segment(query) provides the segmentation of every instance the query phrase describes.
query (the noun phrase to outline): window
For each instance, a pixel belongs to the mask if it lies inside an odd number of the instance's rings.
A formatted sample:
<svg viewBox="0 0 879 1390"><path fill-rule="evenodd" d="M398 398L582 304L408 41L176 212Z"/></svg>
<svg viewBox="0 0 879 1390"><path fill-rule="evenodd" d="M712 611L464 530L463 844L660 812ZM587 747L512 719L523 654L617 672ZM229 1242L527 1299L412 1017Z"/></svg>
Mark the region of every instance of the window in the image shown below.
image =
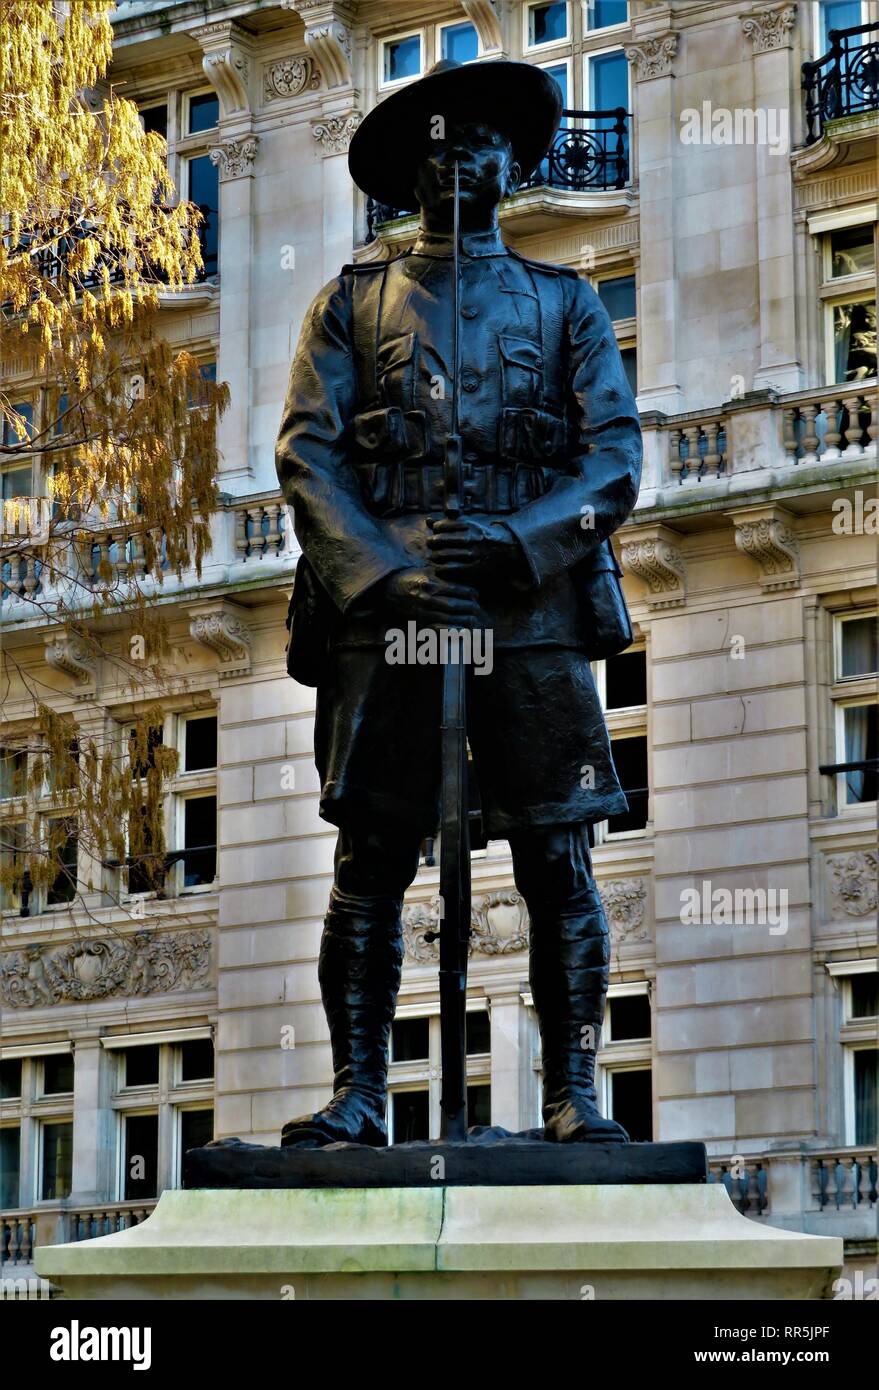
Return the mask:
<svg viewBox="0 0 879 1390"><path fill-rule="evenodd" d="M152 1200L165 1189L181 1186L183 1156L188 1149L203 1145L213 1139L214 1045L207 1027L185 1030L195 1035L171 1037L166 1041L140 1041L137 1035L102 1039L116 1073L112 1104L119 1117L117 1148L117 1200Z"/></svg>
<svg viewBox="0 0 879 1390"><path fill-rule="evenodd" d="M525 11L526 35L525 42L527 48L532 49L566 41L570 36L570 8L566 0L552 0L552 3L543 3L529 4Z"/></svg>
<svg viewBox="0 0 879 1390"><path fill-rule="evenodd" d="M205 276L217 275L218 269L219 227L219 170L209 159L209 146L216 141L220 114L217 94L213 90L193 91L174 91L162 102L151 102L140 109L141 123L146 131L158 134L167 141L167 162L169 174L182 199L188 199L200 207L204 218L199 232Z"/></svg>
<svg viewBox="0 0 879 1390"><path fill-rule="evenodd" d="M219 102L218 97L213 91L189 95L187 103L188 113L187 134L194 134L210 131L217 127L219 123Z"/></svg>
<svg viewBox="0 0 879 1390"><path fill-rule="evenodd" d="M200 228L205 275L215 275L218 269L219 219L219 201L218 170L208 155L204 154L186 159L186 198L198 206L204 219Z"/></svg>
<svg viewBox="0 0 879 1390"><path fill-rule="evenodd" d="M626 376L632 393L637 395L637 368L636 279L634 274L602 278L597 285L597 291L612 321Z"/></svg>
<svg viewBox="0 0 879 1390"><path fill-rule="evenodd" d="M164 102L159 104L140 109L140 120L145 132L157 134L167 141L169 129L168 116L168 104Z"/></svg>
<svg viewBox="0 0 879 1390"><path fill-rule="evenodd" d="M875 802L877 798L877 778L879 751L879 734L876 675L879 668L877 615L872 614L837 617L834 644L835 679L830 691L835 704L836 764L846 769L837 773L837 808Z"/></svg>
<svg viewBox="0 0 879 1390"><path fill-rule="evenodd" d="M830 49L830 33L834 30L841 30L853 28L863 22L865 17L862 0L820 0L816 10L816 21L818 27L816 57L820 57Z"/></svg>
<svg viewBox="0 0 879 1390"><path fill-rule="evenodd" d="M380 86L387 87L412 80L421 76L423 69L423 37L420 30L385 40L380 46Z"/></svg>
<svg viewBox="0 0 879 1390"><path fill-rule="evenodd" d="M390 1142L397 1143L409 1140L434 1138L440 1133L441 1055L440 1020L438 1012L430 1015L410 1015L406 1012L397 1016L392 1024L390 1045L388 1118ZM491 1121L491 1053L489 1016L485 1007L467 1009L466 1022L467 1091L468 1125L489 1125Z"/></svg>
<svg viewBox="0 0 879 1390"><path fill-rule="evenodd" d="M45 1056L42 1065L43 1072L42 1085L42 1095L72 1094L74 1087L74 1060L71 1052Z"/></svg>
<svg viewBox="0 0 879 1390"><path fill-rule="evenodd" d="M75 816L59 814L68 793L74 789L78 755L78 743L74 740L70 746L70 758L51 768L41 756L37 761L45 766L45 775L35 780L36 785L28 786L28 753L24 750L6 750L0 761L4 791L9 801L17 800L19 804L4 807L6 814L16 810L18 818L0 821L0 866L3 876L0 886L0 909L29 916L72 903L80 889L78 874L78 830ZM19 878L23 864L37 856L42 867L51 862L57 871L48 883L43 880L34 885L26 873ZM26 811L30 819L21 819Z"/></svg>
<svg viewBox="0 0 879 1390"><path fill-rule="evenodd" d="M0 501L10 501L15 498L35 496L36 492L33 484L34 462L31 457L17 453L13 455L5 454L0 473ZM5 449L26 450L35 433L34 406L30 401L19 401L12 404L10 408L15 418L3 418L0 438Z"/></svg>
<svg viewBox="0 0 879 1390"><path fill-rule="evenodd" d="M823 237L823 281L820 293L824 318L825 352L825 373L828 384L860 383L877 375L877 362L875 264L875 221L830 229Z"/></svg>
<svg viewBox="0 0 879 1390"><path fill-rule="evenodd" d="M625 25L629 22L627 0L584 0L587 30L592 31Z"/></svg>
<svg viewBox="0 0 879 1390"><path fill-rule="evenodd" d="M58 1200L69 1197L72 1183L73 1131L72 1121L57 1122L43 1122L41 1126L41 1163L40 1200Z"/></svg>
<svg viewBox="0 0 879 1390"><path fill-rule="evenodd" d="M21 749L0 748L0 800L20 798L24 796L26 791L27 761L26 751Z"/></svg>
<svg viewBox="0 0 879 1390"><path fill-rule="evenodd" d="M442 59L463 63L473 62L479 55L479 43L477 30L473 24L465 22L439 26L439 50Z"/></svg>
<svg viewBox="0 0 879 1390"><path fill-rule="evenodd" d="M18 880L18 876L22 853L26 846L26 824L22 822L1 822L0 827L0 867L3 877L0 881L0 910L12 912L19 911L23 906L22 887Z"/></svg>
<svg viewBox="0 0 879 1390"><path fill-rule="evenodd" d="M21 1131L19 1126L0 1126L0 1210L17 1209L20 1205L20 1169Z"/></svg>
<svg viewBox="0 0 879 1390"><path fill-rule="evenodd" d="M604 1114L623 1125L633 1142L649 1142L653 1137L652 1100L652 1014L647 981L610 985L597 1058L599 1087Z"/></svg>
<svg viewBox="0 0 879 1390"><path fill-rule="evenodd" d="M53 854L58 856L59 864L58 872L47 888L46 907L62 906L70 903L76 896L78 884L78 838L75 821L65 818L47 818L47 843Z"/></svg>
<svg viewBox="0 0 879 1390"><path fill-rule="evenodd" d="M844 1141L846 1145L875 1146L879 1113L877 1098L879 1050L876 1039L879 1016L879 976L875 959L833 962L827 966L831 976L839 978L841 1011L840 1042L842 1046L844 1086Z"/></svg>
<svg viewBox="0 0 879 1390"><path fill-rule="evenodd" d="M173 714L166 717L164 729L149 730L147 753L131 763L133 768L144 779L156 763L157 750L165 744L177 752L177 771L166 779L163 802L166 849L164 856L151 855L152 833L145 824L139 837L129 836L132 858L139 860L128 866L128 893L136 894L158 891L168 896L203 890L214 884L217 876L217 718L215 713L198 712L191 714Z"/></svg>
<svg viewBox="0 0 879 1390"><path fill-rule="evenodd" d="M615 657L593 663L593 672L611 740L611 751L618 778L629 803L628 811L593 826L594 843L643 833L649 814L649 775L647 737L647 678L645 649L635 647Z"/></svg>
<svg viewBox="0 0 879 1390"><path fill-rule="evenodd" d="M158 1193L158 1132L159 1118L157 1114L137 1114L123 1116L124 1138L124 1180L122 1194L123 1201L157 1197Z"/></svg>
<svg viewBox="0 0 879 1390"><path fill-rule="evenodd" d="M22 1059L7 1059L0 1062L0 1101L20 1097L22 1093Z"/></svg>

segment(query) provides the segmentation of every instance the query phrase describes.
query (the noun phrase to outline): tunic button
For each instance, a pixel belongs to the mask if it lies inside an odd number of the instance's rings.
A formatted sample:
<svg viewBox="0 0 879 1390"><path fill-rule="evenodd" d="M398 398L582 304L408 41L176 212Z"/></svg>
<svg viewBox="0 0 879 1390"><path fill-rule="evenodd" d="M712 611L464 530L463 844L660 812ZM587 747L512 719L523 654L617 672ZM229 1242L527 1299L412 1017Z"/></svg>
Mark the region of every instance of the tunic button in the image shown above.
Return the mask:
<svg viewBox="0 0 879 1390"><path fill-rule="evenodd" d="M471 305L466 305L461 309L462 316L467 319L474 319L478 313L478 308Z"/></svg>
<svg viewBox="0 0 879 1390"><path fill-rule="evenodd" d="M462 381L463 389L468 392L475 392L479 386L479 377L472 373L464 376Z"/></svg>

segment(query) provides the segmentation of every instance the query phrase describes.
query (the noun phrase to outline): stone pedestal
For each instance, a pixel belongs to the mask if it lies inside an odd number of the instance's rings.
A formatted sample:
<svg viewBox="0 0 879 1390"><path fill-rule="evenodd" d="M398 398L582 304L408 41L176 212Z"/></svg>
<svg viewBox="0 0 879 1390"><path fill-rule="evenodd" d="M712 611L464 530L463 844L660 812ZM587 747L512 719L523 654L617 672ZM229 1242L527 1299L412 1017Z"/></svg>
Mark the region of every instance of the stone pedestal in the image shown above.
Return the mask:
<svg viewBox="0 0 879 1390"><path fill-rule="evenodd" d="M842 1240L777 1230L740 1216L721 1185L616 1186L225 1190L167 1191L148 1220L124 1232L73 1245L45 1247L36 1252L36 1270L74 1299L592 1299L825 1299L843 1259Z"/></svg>

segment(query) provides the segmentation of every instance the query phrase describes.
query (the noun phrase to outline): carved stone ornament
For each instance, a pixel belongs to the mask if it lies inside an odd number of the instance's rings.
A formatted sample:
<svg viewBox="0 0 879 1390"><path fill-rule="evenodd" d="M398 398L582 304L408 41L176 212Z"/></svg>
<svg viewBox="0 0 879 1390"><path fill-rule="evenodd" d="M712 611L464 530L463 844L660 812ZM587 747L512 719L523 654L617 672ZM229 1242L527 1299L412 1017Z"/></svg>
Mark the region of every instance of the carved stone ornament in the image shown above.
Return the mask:
<svg viewBox="0 0 879 1390"><path fill-rule="evenodd" d="M502 34L500 17L494 0L461 0L461 7L476 28L483 52L502 49Z"/></svg>
<svg viewBox="0 0 879 1390"><path fill-rule="evenodd" d="M873 851L858 851L847 854L828 857L827 862L834 910L850 916L865 916L875 914L879 901L879 892L877 888L877 867L879 856Z"/></svg>
<svg viewBox="0 0 879 1390"><path fill-rule="evenodd" d="M655 38L647 38L638 43L626 46L625 51L626 58L635 68L636 80L641 81L672 75L672 61L678 50L678 36L674 31Z"/></svg>
<svg viewBox="0 0 879 1390"><path fill-rule="evenodd" d="M363 118L361 112L352 112L346 116L330 117L312 123L312 133L320 148L324 157L346 153L353 135Z"/></svg>
<svg viewBox="0 0 879 1390"><path fill-rule="evenodd" d="M516 890L500 890L488 893L474 901L471 911L471 929L469 955L499 956L528 950L529 920L527 909L521 896ZM646 884L643 878L611 880L598 885L614 944L648 939L648 929L644 919ZM405 958L413 963L435 963L439 958L438 940L428 941L424 938L439 931L438 899L404 904L402 917Z"/></svg>
<svg viewBox="0 0 879 1390"><path fill-rule="evenodd" d="M259 138L255 135L247 135L239 138L227 140L221 144L209 147L209 156L211 161L219 170L221 180L250 176L253 172L253 165L259 146Z"/></svg>
<svg viewBox="0 0 879 1390"><path fill-rule="evenodd" d="M768 6L755 9L741 16L742 29L745 35L752 40L754 53L770 51L790 46L796 18L797 4L785 3L778 6Z"/></svg>
<svg viewBox="0 0 879 1390"><path fill-rule="evenodd" d="M799 549L795 533L789 523L790 517L783 508L776 506L749 508L727 514L735 526L735 543L740 552L754 560L760 568L760 582L764 591L771 592L797 587L800 582Z"/></svg>
<svg viewBox="0 0 879 1390"><path fill-rule="evenodd" d="M299 55L281 59L267 66L263 73L263 100L268 103L282 99L287 100L295 98L307 89L314 90L319 89L321 80L312 58L307 55Z"/></svg>
<svg viewBox="0 0 879 1390"><path fill-rule="evenodd" d="M53 669L61 672L75 682L77 687L74 692L76 698L85 698L94 694L97 682L97 663L95 655L88 643L78 635L66 631L61 633L51 633L46 635L44 653L47 664Z"/></svg>
<svg viewBox="0 0 879 1390"><path fill-rule="evenodd" d="M250 106L247 87L249 75L249 59L242 45L243 31L230 20L206 25L190 31L203 50L202 68L207 79L219 96L223 116L250 111Z"/></svg>
<svg viewBox="0 0 879 1390"><path fill-rule="evenodd" d="M104 998L112 995L145 996L175 991L201 989L210 985L211 939L209 931L166 932L160 933L143 930L126 937L80 939L61 946L33 944L0 953L0 999L7 1008L29 1008Z"/></svg>
<svg viewBox="0 0 879 1390"><path fill-rule="evenodd" d="M219 674L222 679L243 674L249 671L251 662L251 639L248 627L228 603L219 603L192 610L190 614L190 634L195 640L208 648L218 656L220 665Z"/></svg>
<svg viewBox="0 0 879 1390"><path fill-rule="evenodd" d="M648 528L624 530L620 533L622 567L645 581L648 588L647 603L651 609L660 610L683 605L686 598L686 572L683 557L675 542L680 538L668 528L658 525Z"/></svg>
<svg viewBox="0 0 879 1390"><path fill-rule="evenodd" d="M329 89L352 83L352 53L351 28L354 18L354 5L343 0L281 0L281 7L300 15L305 27L305 42Z"/></svg>

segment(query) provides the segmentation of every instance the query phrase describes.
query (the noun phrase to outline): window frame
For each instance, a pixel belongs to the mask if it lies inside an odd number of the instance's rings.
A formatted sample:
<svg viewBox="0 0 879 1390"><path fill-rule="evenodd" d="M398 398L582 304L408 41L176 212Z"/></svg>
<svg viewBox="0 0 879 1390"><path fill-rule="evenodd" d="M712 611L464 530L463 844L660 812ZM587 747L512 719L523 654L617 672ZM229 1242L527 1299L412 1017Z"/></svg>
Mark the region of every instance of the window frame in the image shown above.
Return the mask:
<svg viewBox="0 0 879 1390"><path fill-rule="evenodd" d="M592 110L590 66L594 60L611 54L621 54L626 65L627 76L625 110L630 115L633 107L633 81L632 66L625 57L625 49L620 43L614 43L609 45L589 49L582 54L582 110ZM632 157L632 133L630 129L628 138L629 144L629 160L631 165ZM602 33L607 31L597 31Z"/></svg>
<svg viewBox="0 0 879 1390"><path fill-rule="evenodd" d="M612 749L614 741L629 738L643 737L645 741L648 771L648 788L646 818L644 827L622 831L608 831L608 818L593 824L593 847L646 837L651 822L652 792L650 773L649 710L649 670L646 641L638 636L620 656L643 651L648 685L647 693L648 698L644 705L634 705L612 710L606 710L606 659L602 658L590 663Z"/></svg>
<svg viewBox="0 0 879 1390"><path fill-rule="evenodd" d="M475 58L468 61L466 65L479 61L483 56L485 52L478 27L467 17L442 21L436 23L434 31L434 53L436 61L443 59L443 50L442 37L444 30L466 26L472 28L476 35L477 45L477 53Z"/></svg>
<svg viewBox="0 0 879 1390"><path fill-rule="evenodd" d="M173 1037L159 1043L159 1071L157 1081L137 1087L124 1087L124 1054L132 1047L154 1045L152 1033L142 1035L144 1041L138 1041L138 1035L109 1036L102 1039L104 1049L117 1054L112 1079L110 1107L115 1114L115 1160L112 1201L156 1201L163 1191L180 1187L182 1183L182 1161L179 1113L190 1110L212 1110L216 1121L216 1040L213 1026L195 1025L193 1038ZM157 1194L155 1198L125 1199L125 1117L158 1114L157 1139ZM180 1045L186 1041L204 1040L209 1037L214 1044L214 1073L213 1077L184 1082L180 1078Z"/></svg>
<svg viewBox="0 0 879 1390"><path fill-rule="evenodd" d="M631 28L632 19L631 10L631 0L626 0L627 10L627 19L621 23L597 27L593 27L589 22L589 13L594 9L589 0L581 0L582 12L582 29L584 39L590 38L596 35L602 35L620 33Z"/></svg>
<svg viewBox="0 0 879 1390"><path fill-rule="evenodd" d="M440 1008L438 999L398 1006L394 1021L409 1019L427 1019L429 1058L389 1063L387 1115L389 1143L393 1143L393 1095L428 1091L428 1110L429 1138L440 1133L441 1055ZM491 1059L493 1054L489 1053L471 1054L466 1055L466 1086L492 1084ZM477 996L467 1000L466 1012L491 1014L490 999Z"/></svg>
<svg viewBox="0 0 879 1390"><path fill-rule="evenodd" d="M835 763L847 762L845 739L845 709L879 705L876 672L844 677L840 675L842 651L842 631L844 622L878 618L879 610L871 605L863 608L832 613L833 624L832 639L832 678L829 691L833 709L833 742ZM859 815L877 805L877 800L851 801L847 799L846 777L850 774L839 772L834 775L836 810L838 817Z"/></svg>
<svg viewBox="0 0 879 1390"><path fill-rule="evenodd" d="M812 30L811 35L813 51L813 60L819 59L828 50L824 49L822 36L824 0L819 0L812 8ZM861 20L862 25L870 23L869 0L860 0Z"/></svg>
<svg viewBox="0 0 879 1390"><path fill-rule="evenodd" d="M427 35L425 26L419 26L381 37L377 45L377 70L376 77L377 91L382 92L397 90L423 77L426 71L427 57ZM419 38L420 56L419 70L414 76L385 80L385 53L389 44L397 43L412 37Z"/></svg>
<svg viewBox="0 0 879 1390"><path fill-rule="evenodd" d="M540 8L547 3L552 3L552 0L529 0L522 8L522 51L524 55L532 55L545 52L549 49L572 45L574 41L573 26L573 16L571 0L564 0L566 11L566 31L564 37L533 44L529 42L530 30L530 16L533 10Z"/></svg>

